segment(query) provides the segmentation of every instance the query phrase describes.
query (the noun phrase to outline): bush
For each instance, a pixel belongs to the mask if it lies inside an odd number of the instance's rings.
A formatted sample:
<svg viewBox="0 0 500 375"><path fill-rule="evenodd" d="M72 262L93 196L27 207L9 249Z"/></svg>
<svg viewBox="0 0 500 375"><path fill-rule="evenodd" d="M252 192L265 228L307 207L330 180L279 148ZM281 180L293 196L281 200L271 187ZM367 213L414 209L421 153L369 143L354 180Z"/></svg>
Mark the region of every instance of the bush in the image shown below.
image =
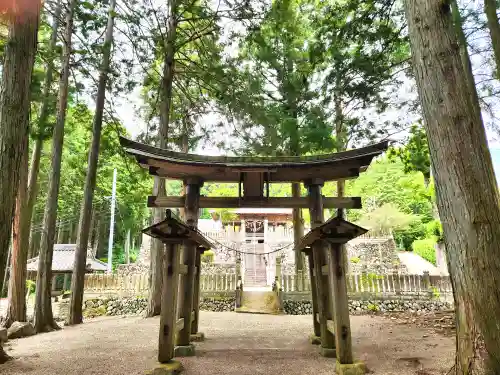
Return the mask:
<svg viewBox="0 0 500 375"><path fill-rule="evenodd" d="M438 242L442 242L444 240L443 235L443 231L441 223L439 220L433 220L426 224L427 237L430 238L436 238L437 243Z"/></svg>
<svg viewBox="0 0 500 375"><path fill-rule="evenodd" d="M206 250L201 256L201 261L204 263L213 263L215 259L215 253L211 250Z"/></svg>
<svg viewBox="0 0 500 375"><path fill-rule="evenodd" d="M26 284L27 294L30 296L34 294L36 290L36 282L32 280L26 280Z"/></svg>
<svg viewBox="0 0 500 375"><path fill-rule="evenodd" d="M434 246L436 243L436 238L429 238L425 239L414 241L412 245L412 248L414 252L430 262L436 266L436 255Z"/></svg>
<svg viewBox="0 0 500 375"><path fill-rule="evenodd" d="M422 221L417 221L412 223L406 228L402 230L396 230L393 232L394 238L396 243L405 250L412 250L412 244L417 240L426 239L427 235L426 225L421 222Z"/></svg>

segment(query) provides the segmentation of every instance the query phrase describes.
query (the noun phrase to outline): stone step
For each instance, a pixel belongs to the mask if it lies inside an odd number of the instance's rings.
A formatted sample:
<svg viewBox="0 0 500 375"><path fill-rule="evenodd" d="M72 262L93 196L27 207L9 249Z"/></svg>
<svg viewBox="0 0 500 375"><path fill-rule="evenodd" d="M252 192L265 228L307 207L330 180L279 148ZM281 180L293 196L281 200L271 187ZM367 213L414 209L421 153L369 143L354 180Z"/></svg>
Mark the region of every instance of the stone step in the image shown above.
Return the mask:
<svg viewBox="0 0 500 375"><path fill-rule="evenodd" d="M242 297L242 303L241 307L236 309L236 312L243 313L271 314L277 315L283 313L281 309L277 294L271 291L245 291L244 289Z"/></svg>

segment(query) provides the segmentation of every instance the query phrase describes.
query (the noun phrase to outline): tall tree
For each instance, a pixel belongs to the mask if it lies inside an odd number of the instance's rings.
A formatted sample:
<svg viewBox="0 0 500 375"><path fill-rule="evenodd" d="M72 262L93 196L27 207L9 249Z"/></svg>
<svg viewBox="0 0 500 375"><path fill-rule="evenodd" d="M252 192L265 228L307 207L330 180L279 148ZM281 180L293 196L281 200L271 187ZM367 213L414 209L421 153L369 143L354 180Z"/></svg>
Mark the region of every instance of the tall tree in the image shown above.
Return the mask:
<svg viewBox="0 0 500 375"><path fill-rule="evenodd" d="M450 3L432 0L406 0L405 5L416 79L426 127L436 186L437 203L443 226L449 268L455 299L455 311L457 322L457 348L455 366L455 374L500 374L500 333L497 316L500 311L500 264L497 256L500 237L500 215L499 196L487 143L486 135L479 109L479 104L468 83L457 45L458 41L453 25Z"/></svg>
<svg viewBox="0 0 500 375"><path fill-rule="evenodd" d="M96 177L98 164L105 100L111 57L111 53L113 41L113 36L116 0L111 0L109 5L108 20L103 48L103 54L100 74L99 77L95 112L93 121L92 142L88 158L88 167L84 190L84 199L82 204L77 236L77 246L71 286L71 300L68 320L70 324L80 324L83 320L82 308L83 304L84 280L87 258L87 252L89 241L90 222L92 217L92 205L96 183Z"/></svg>
<svg viewBox="0 0 500 375"><path fill-rule="evenodd" d="M51 299L52 263L56 221L61 172L61 163L68 98L70 68L72 52L73 17L78 0L69 0L66 10L65 23L65 30L63 40L63 52L61 73L59 87L56 122L53 133L52 148L51 171L49 178L47 201L44 214L44 221L38 267L34 318L35 322L35 331L44 332L59 328L53 318Z"/></svg>
<svg viewBox="0 0 500 375"><path fill-rule="evenodd" d="M490 34L494 55L496 66L496 76L500 79L500 25L498 16L497 11L498 6L496 0L484 0L484 8L486 15L487 19L487 23Z"/></svg>
<svg viewBox="0 0 500 375"><path fill-rule="evenodd" d="M10 3L5 9L1 9L2 13L8 22L8 34L3 63L0 101L0 222L4 223L0 227L0 280L4 279L8 249L11 236L11 227L14 211L16 193L19 185L21 160L28 151L27 146L27 140L29 129L30 95L30 85L37 45L37 37L40 9L40 2L23 0L14 5ZM0 344L0 363L5 362L8 358Z"/></svg>
<svg viewBox="0 0 500 375"><path fill-rule="evenodd" d="M326 2L318 10L315 17L317 25L311 50L311 57L320 68L322 75L323 103L331 109L330 118L334 124L335 146L337 152L341 152L357 143L387 136L394 129L393 124L372 121L370 117L385 111L391 99L385 90L388 86L397 84L397 71L404 67L408 57L407 42L402 31L404 24L400 19L398 6L391 0L355 0L347 2ZM337 196L345 196L345 181L337 181Z"/></svg>
<svg viewBox="0 0 500 375"><path fill-rule="evenodd" d="M50 63L47 63L46 73L43 90L42 102L38 122L38 128L32 155L31 167L28 175L28 152L23 157L20 172L20 183L17 196L13 233L13 242L8 298L8 309L3 324L8 327L15 321L26 321L26 300L25 296L26 274L26 267L30 245L30 230L33 210L37 193L37 180L41 154L47 126L47 120L49 112L50 90L52 84L53 62L49 59ZM50 58L55 47L61 6L59 2L56 6L53 18L52 31L47 54Z"/></svg>
<svg viewBox="0 0 500 375"><path fill-rule="evenodd" d="M312 5L305 1L289 0L275 0L260 23L250 29L248 34L240 44L240 55L234 62L233 75L240 76L240 82L228 90L224 100L242 125L238 135L242 135L246 152L268 155L285 154L298 156L304 153L332 147L330 135L331 128L326 121L321 107L316 104L318 98L311 86L314 69L308 55L308 44L312 38L311 19L302 13ZM294 241L298 241L304 232L304 222L301 209L293 209ZM302 254L297 253L295 259L296 271L303 270ZM291 196L300 197L301 193L300 183L293 183Z"/></svg>

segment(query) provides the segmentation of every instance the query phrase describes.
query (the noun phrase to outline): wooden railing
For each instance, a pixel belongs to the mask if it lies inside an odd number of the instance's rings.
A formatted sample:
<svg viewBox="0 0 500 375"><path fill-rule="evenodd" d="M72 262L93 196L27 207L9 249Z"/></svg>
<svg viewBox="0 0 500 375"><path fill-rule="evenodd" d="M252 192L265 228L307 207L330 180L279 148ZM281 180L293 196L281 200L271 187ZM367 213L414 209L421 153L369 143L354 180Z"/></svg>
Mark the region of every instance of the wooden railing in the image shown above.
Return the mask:
<svg viewBox="0 0 500 375"><path fill-rule="evenodd" d="M409 275L390 274L388 275L356 274L347 276L348 293L352 296L359 296L368 295L373 296L382 295L423 295L427 293L440 294L452 294L449 276ZM148 277L146 273L124 276L100 274L89 274L85 276L85 293L90 294L143 295L148 294ZM200 292L234 292L236 288L237 278L235 273L200 275ZM307 293L311 290L309 279L305 277L303 288L298 288L294 274L282 275L280 282L283 292L288 293L302 292Z"/></svg>
<svg viewBox="0 0 500 375"><path fill-rule="evenodd" d="M353 274L347 276L347 281L348 293L351 295L361 295L366 294L375 295L392 295L405 294L410 295L431 293L437 296L440 294L451 294L452 292L449 276L430 276L427 272L422 275L407 275L393 274L385 275L363 274ZM297 286L295 280L295 275L282 275L282 287L284 292L302 292ZM304 291L310 291L310 283L308 277L304 284Z"/></svg>

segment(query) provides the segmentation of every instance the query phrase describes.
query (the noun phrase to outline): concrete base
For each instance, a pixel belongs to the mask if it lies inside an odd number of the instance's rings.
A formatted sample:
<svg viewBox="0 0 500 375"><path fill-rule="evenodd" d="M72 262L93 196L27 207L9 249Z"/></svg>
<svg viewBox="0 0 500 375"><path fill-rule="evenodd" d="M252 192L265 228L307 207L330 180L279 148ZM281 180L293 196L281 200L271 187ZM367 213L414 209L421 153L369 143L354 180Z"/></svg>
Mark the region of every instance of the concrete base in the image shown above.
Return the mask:
<svg viewBox="0 0 500 375"><path fill-rule="evenodd" d="M320 345L321 343L321 339L320 337L315 335L316 334L311 334L309 338L310 339L310 343L313 345Z"/></svg>
<svg viewBox="0 0 500 375"><path fill-rule="evenodd" d="M205 340L205 336L204 333L200 332L195 333L197 334L191 334L190 337L190 341L193 342L203 342Z"/></svg>
<svg viewBox="0 0 500 375"><path fill-rule="evenodd" d="M328 358L336 358L336 349L334 348L326 348L322 347L321 346L320 351L321 356Z"/></svg>
<svg viewBox="0 0 500 375"><path fill-rule="evenodd" d="M174 356L177 357L186 357L195 356L195 346L192 344L185 346L176 346L174 350Z"/></svg>
<svg viewBox="0 0 500 375"><path fill-rule="evenodd" d="M358 361L352 364L342 364L337 361L336 366L336 371L337 375L363 375L367 373L366 364L365 366L364 362Z"/></svg>
<svg viewBox="0 0 500 375"><path fill-rule="evenodd" d="M149 375L175 375L179 374L183 371L183 367L181 363L176 361L171 361L167 363L160 364L151 371L147 371L146 374Z"/></svg>

